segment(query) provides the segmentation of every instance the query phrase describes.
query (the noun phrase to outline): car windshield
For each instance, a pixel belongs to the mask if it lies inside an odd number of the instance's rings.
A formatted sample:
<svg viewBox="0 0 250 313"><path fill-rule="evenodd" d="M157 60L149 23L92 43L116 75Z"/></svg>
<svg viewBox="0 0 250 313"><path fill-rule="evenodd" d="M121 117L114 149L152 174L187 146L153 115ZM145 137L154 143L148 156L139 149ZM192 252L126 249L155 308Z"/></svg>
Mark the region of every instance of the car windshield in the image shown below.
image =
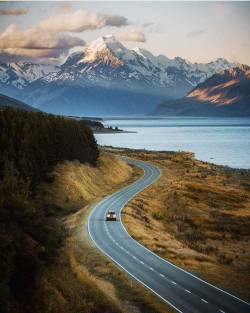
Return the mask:
<svg viewBox="0 0 250 313"><path fill-rule="evenodd" d="M115 212L113 211L108 211L108 214L115 214Z"/></svg>

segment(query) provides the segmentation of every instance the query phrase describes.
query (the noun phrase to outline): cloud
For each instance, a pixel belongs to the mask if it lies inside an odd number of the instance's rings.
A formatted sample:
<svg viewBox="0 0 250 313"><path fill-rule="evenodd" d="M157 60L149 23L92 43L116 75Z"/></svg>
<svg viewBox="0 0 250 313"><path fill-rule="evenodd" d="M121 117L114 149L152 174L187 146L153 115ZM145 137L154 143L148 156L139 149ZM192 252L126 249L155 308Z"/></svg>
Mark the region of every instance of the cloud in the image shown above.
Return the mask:
<svg viewBox="0 0 250 313"><path fill-rule="evenodd" d="M167 30L166 29L166 28L162 26L160 26L153 22L146 22L142 24L141 25L141 30L146 30L147 33L162 33Z"/></svg>
<svg viewBox="0 0 250 313"><path fill-rule="evenodd" d="M144 34L145 33L143 33L139 31L132 31L130 32L126 32L122 33L117 36L120 40L124 41L141 42L146 42L146 38Z"/></svg>
<svg viewBox="0 0 250 313"><path fill-rule="evenodd" d="M78 46L82 46L86 43L83 40L77 37L73 37L66 34L61 34L45 32L38 27L34 27L24 30L20 30L16 25L12 24L0 35L0 46L1 52L4 52L12 54L19 54L24 56L39 57L57 57L66 53L72 48Z"/></svg>
<svg viewBox="0 0 250 313"><path fill-rule="evenodd" d="M196 38L206 33L206 30L202 29L201 30L197 30L193 31L187 33L187 37L192 38Z"/></svg>
<svg viewBox="0 0 250 313"><path fill-rule="evenodd" d="M0 9L0 15L13 15L17 16L22 15L26 15L28 13L29 9L27 8L8 8L4 9Z"/></svg>
<svg viewBox="0 0 250 313"><path fill-rule="evenodd" d="M71 3L69 2L62 2L64 3L59 3L59 10L64 13L72 12L73 8Z"/></svg>
<svg viewBox="0 0 250 313"><path fill-rule="evenodd" d="M79 33L87 30L100 29L107 26L121 27L129 24L127 18L122 16L94 13L84 10L72 11L72 7L67 5L61 8L62 12L41 21L37 25L25 29L21 29L14 24L9 25L4 32L0 33L0 54L4 55L4 52L12 58L15 54L23 57L40 58L56 58L67 54L71 48L77 47L85 45L85 41L80 38L67 34L70 32Z"/></svg>
<svg viewBox="0 0 250 313"><path fill-rule="evenodd" d="M83 10L79 10L75 11L71 11L63 13L58 14L40 22L38 27L44 30L52 32L82 32L88 30L100 29L106 26L120 27L128 25L129 23L126 17L117 15L109 15L91 12Z"/></svg>
<svg viewBox="0 0 250 313"><path fill-rule="evenodd" d="M155 25L154 24L153 22L145 22L147 23L143 23L141 26L144 28L150 27Z"/></svg>

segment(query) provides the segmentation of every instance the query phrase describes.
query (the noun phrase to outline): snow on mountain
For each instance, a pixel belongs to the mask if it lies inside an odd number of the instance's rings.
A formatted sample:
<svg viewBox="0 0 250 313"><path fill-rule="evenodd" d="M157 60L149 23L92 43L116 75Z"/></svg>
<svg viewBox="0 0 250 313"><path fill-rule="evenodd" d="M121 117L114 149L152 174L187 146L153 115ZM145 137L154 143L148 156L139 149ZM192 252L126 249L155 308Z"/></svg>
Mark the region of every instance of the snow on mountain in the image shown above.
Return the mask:
<svg viewBox="0 0 250 313"><path fill-rule="evenodd" d="M0 86L4 84L12 86L22 90L26 86L31 82L44 76L51 72L55 72L59 70L58 66L50 64L35 63L27 62L15 62L17 63L11 62L13 63L0 63Z"/></svg>
<svg viewBox="0 0 250 313"><path fill-rule="evenodd" d="M131 50L122 45L113 35L107 35L99 38L91 43L81 52L72 54L61 67L62 71L53 77L53 81L62 79L77 80L81 79L84 81L88 80L96 82L105 81L111 81L114 83L123 81L126 87L131 86L144 88L146 87L155 88L163 93L170 87L179 90L182 95L215 73L221 70L233 67L235 64L223 59L219 59L215 61L206 64L198 63L192 63L187 60L178 57L170 59L163 55L155 56L150 52L144 49L138 48ZM51 81L51 74L43 80Z"/></svg>
<svg viewBox="0 0 250 313"><path fill-rule="evenodd" d="M165 115L208 116L250 116L250 67L246 65L240 65L234 68L223 70L215 74L202 83L197 86L182 99L170 100L160 103L152 114L155 115ZM218 62L224 62L223 60L219 60Z"/></svg>
<svg viewBox="0 0 250 313"><path fill-rule="evenodd" d="M250 97L250 67L246 65L241 65L231 69L223 70L216 74L211 77L204 82L200 84L189 93L186 97L194 99L196 101L205 102L209 102L219 106L233 104L240 101L245 103L249 105Z"/></svg>
<svg viewBox="0 0 250 313"><path fill-rule="evenodd" d="M91 42L79 52L72 53L61 66L55 67L43 64L19 63L0 64L0 85L2 92L12 96L13 88L20 91L22 95L18 97L38 107L46 105L46 111L48 105L54 103L65 107L65 112L70 112L70 107L75 106L76 110L80 115L84 108L77 111L79 106L83 106L88 100L88 105L100 110L104 100L102 95L105 95L107 104L111 111L114 106L117 114L125 111L124 106L130 106L130 112L136 112L140 105L140 113L150 110L158 102L165 99L181 98L199 84L220 70L232 68L235 64L221 58L209 63L192 63L180 57L171 59L163 55L154 56L150 51L140 48L128 49L112 35L106 35ZM151 102L144 106L140 103L145 103L146 99ZM120 92L123 98L119 97ZM52 112L61 109L57 108ZM7 89L11 86L11 90Z"/></svg>
<svg viewBox="0 0 250 313"><path fill-rule="evenodd" d="M163 55L154 56L151 52L141 48L136 48L132 50L127 48L112 35L107 35L99 38L88 44L82 51L73 53L67 59L60 67L48 64L37 64L29 62L23 62L0 64L0 85L10 85L19 89L22 89L34 81L41 78L43 83L49 83L59 81L81 82L87 84L105 84L110 83L114 86L119 84L125 88L135 88L151 90L157 93L168 94L171 87L173 97L182 96L198 84L204 81L215 73L221 70L233 67L235 64L231 63L224 59L217 59L216 61L204 64L200 63L192 63L182 58L178 57L171 59Z"/></svg>

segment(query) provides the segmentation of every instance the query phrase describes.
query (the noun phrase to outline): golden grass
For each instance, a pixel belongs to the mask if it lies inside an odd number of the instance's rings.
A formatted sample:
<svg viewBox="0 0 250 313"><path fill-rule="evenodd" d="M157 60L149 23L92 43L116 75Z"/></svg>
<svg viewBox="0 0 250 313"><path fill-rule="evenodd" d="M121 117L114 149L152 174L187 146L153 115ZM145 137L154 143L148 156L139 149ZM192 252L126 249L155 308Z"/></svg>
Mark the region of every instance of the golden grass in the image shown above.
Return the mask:
<svg viewBox="0 0 250 313"><path fill-rule="evenodd" d="M137 179L141 173L138 169L134 169L123 162L117 156L103 152L96 168L76 162L66 162L57 166L53 174L54 178L52 182L41 187L39 197L47 207L56 207L58 211L64 214L63 220L67 230L67 237L65 245L61 250L56 264L45 270L39 281L36 312L57 313L83 313L111 313L115 312L134 313L146 312L151 313L167 313L173 312L168 306L140 285L131 279L104 256L94 247L86 231L86 220L92 204L98 201L106 195Z"/></svg>
<svg viewBox="0 0 250 313"><path fill-rule="evenodd" d="M156 253L178 265L196 273L214 283L230 290L246 299L250 297L250 289L245 287L250 285L250 278L248 274L250 270L250 251L249 247L250 239L250 175L249 171L232 170L194 159L191 153L156 152L138 151L127 149L117 149L108 148L109 152L126 155L151 162L161 168L162 174L161 179L130 201L124 210L123 219L131 235Z"/></svg>
<svg viewBox="0 0 250 313"><path fill-rule="evenodd" d="M115 265L95 248L88 236L86 229L86 222L87 216L86 208L84 208L67 219L67 225L70 225L71 233L67 241L67 249L73 262L74 271L78 273L81 271L84 276L87 274L97 286L97 287L101 289L106 297L112 299L112 300L122 312L133 313L145 312L152 313L167 313L174 312L173 310L135 281L128 277L126 273Z"/></svg>
<svg viewBox="0 0 250 313"><path fill-rule="evenodd" d="M82 164L77 161L71 162L67 161L57 165L53 173L53 184L43 186L40 195L44 202L72 212L73 209L79 209L100 197L104 194L111 190L114 186L118 187L123 183L129 179L132 174L132 168L123 162L116 156L103 153L100 157L96 168L88 165Z"/></svg>

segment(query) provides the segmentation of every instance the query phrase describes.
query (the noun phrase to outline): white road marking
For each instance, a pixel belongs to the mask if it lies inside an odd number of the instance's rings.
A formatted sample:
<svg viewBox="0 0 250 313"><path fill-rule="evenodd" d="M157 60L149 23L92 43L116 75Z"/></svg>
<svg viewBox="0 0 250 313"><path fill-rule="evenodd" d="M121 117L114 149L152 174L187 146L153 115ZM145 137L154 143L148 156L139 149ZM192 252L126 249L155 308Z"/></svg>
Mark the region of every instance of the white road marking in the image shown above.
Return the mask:
<svg viewBox="0 0 250 313"><path fill-rule="evenodd" d="M174 281L171 281L172 284L176 285L178 284Z"/></svg>
<svg viewBox="0 0 250 313"><path fill-rule="evenodd" d="M207 304L209 302L205 300L206 299L201 298L201 302L202 301Z"/></svg>
<svg viewBox="0 0 250 313"><path fill-rule="evenodd" d="M145 263L142 261L139 262L144 265Z"/></svg>
<svg viewBox="0 0 250 313"><path fill-rule="evenodd" d="M152 271L153 271L155 270L151 267L148 268Z"/></svg>
<svg viewBox="0 0 250 313"><path fill-rule="evenodd" d="M165 274L164 276L161 272L160 275L160 276L164 278L165 278Z"/></svg>
<svg viewBox="0 0 250 313"><path fill-rule="evenodd" d="M188 293L190 293L192 292L186 289L184 290Z"/></svg>
<svg viewBox="0 0 250 313"><path fill-rule="evenodd" d="M224 313L226 312L220 309L219 311L222 313Z"/></svg>
<svg viewBox="0 0 250 313"><path fill-rule="evenodd" d="M122 268L127 272L133 277L154 293L157 295L166 302L168 303L175 308L178 312L183 312L177 308L170 302L166 299L164 298L156 292L146 284L144 283L139 279L131 273L129 272L120 264L101 248L98 245L93 238L90 229L90 218L93 212L91 212L91 213L88 220L88 230L91 238L98 248L105 254L112 259L112 261ZM249 305L249 303L245 302L245 301L230 294L219 288L208 283L188 272L174 265L153 253L148 249L144 247L141 245L143 248L149 251L157 257L170 265L175 267L176 268L201 281L208 285L209 285L233 297ZM149 184L146 184L146 179L143 185L143 177L142 180L141 184L144 188L140 189L141 187L138 183L138 181L134 183L136 187L136 183L138 188L134 188L137 192L133 191L132 187L133 183L129 188L130 188L129 192L132 192L132 196L138 192L137 190L137 189L141 190L145 188L153 182L152 180ZM108 199L112 197L110 196L105 198L94 208L100 207L103 202ZM220 310L221 313L225 313L224 311ZM121 220L121 224L124 228L124 226ZM121 196L120 195L117 191L117 195ZM144 172L145 174L145 170L143 167ZM153 176L151 175L152 176L148 178L150 178ZM155 181L157 178L156 176Z"/></svg>
<svg viewBox="0 0 250 313"><path fill-rule="evenodd" d="M141 280L130 272L125 268L118 262L109 254L100 247L94 239L91 232L90 227L90 219L94 211L94 209L89 216L88 221L88 231L90 236L92 240L99 249L106 255L115 263L119 266L126 272L143 285L150 290L164 301L174 308L177 312L182 313L184 312L179 309L172 303L163 297L149 286L146 284ZM95 208L95 209L105 202L110 196L109 197L105 197ZM121 224L123 227L125 229L122 223ZM145 170L143 168L144 172L145 174ZM138 180L136 183L138 184ZM156 177L155 181L157 179ZM153 182L154 181L150 182L153 183ZM114 195L115 194L111 195L114 196Z"/></svg>

